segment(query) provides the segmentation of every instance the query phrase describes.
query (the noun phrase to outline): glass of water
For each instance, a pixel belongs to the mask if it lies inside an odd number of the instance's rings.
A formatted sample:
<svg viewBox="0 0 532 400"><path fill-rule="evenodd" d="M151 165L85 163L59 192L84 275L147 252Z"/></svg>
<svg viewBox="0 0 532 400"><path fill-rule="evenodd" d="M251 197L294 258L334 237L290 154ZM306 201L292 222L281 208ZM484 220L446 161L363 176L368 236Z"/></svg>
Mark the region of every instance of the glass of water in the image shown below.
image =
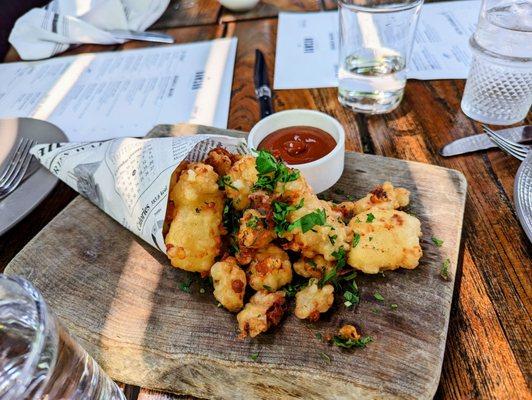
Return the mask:
<svg viewBox="0 0 532 400"><path fill-rule="evenodd" d="M80 399L95 400L125 400L125 397L119 388L87 353L68 333L60 324L52 313L35 287L20 277L9 277L0 273L0 400L42 400L47 399L76 400Z"/></svg>
<svg viewBox="0 0 532 400"><path fill-rule="evenodd" d="M477 29L470 41L470 46L472 53L472 63L463 96L461 106L464 113L475 120L490 124L505 125L513 124L525 118L532 104L532 0L483 0Z"/></svg>
<svg viewBox="0 0 532 400"><path fill-rule="evenodd" d="M398 106L402 98L407 77L406 69L412 46L418 18L423 0L339 0L340 36L340 53L338 77L339 82L338 97L341 104L357 112L376 114L390 112Z"/></svg>

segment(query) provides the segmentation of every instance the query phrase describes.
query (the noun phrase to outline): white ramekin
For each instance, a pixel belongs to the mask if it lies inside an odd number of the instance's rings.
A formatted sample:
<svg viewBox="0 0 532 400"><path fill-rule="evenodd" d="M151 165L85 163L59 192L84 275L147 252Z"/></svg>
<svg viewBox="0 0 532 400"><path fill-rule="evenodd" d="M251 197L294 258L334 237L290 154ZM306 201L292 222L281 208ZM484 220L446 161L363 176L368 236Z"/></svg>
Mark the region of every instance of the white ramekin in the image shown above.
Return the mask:
<svg viewBox="0 0 532 400"><path fill-rule="evenodd" d="M293 165L289 165L300 170L316 194L325 191L334 185L343 173L344 165L345 141L345 133L341 124L335 119L328 115L318 111L299 109L294 109L275 113L261 120L252 128L248 137L248 145L250 149L257 149L261 141L272 132L284 128L294 126L309 126L321 129L330 134L335 140L337 144L333 150L323 157L315 161L308 163Z"/></svg>

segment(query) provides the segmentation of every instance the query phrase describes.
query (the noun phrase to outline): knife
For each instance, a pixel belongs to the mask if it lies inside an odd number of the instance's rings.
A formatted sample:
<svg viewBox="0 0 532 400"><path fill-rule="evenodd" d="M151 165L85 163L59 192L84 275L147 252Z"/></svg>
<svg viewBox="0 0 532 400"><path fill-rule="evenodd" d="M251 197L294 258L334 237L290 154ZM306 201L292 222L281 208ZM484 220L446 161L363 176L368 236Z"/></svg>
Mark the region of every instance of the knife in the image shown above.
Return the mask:
<svg viewBox="0 0 532 400"><path fill-rule="evenodd" d="M272 103L272 93L269 84L267 68L263 53L257 49L255 51L255 60L254 75L255 93L260 106L260 111L261 119L272 114L274 111Z"/></svg>
<svg viewBox="0 0 532 400"><path fill-rule="evenodd" d="M489 138L486 134L476 134L464 138L458 139L446 145L440 150L440 154L446 157L468 153L480 150L484 150L497 147ZM504 129L496 132L507 138L521 144L532 144L532 125Z"/></svg>
<svg viewBox="0 0 532 400"><path fill-rule="evenodd" d="M107 31L116 38L126 40L135 40L152 42L163 43L174 43L174 38L170 35L164 33L151 31L151 32L115 29Z"/></svg>

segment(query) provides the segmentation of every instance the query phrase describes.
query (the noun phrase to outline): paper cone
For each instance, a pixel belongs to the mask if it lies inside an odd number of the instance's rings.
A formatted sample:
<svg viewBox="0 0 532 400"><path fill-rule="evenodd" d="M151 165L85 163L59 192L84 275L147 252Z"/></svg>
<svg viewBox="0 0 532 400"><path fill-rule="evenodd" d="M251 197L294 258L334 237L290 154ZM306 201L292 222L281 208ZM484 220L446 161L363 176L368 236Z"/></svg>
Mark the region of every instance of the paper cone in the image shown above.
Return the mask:
<svg viewBox="0 0 532 400"><path fill-rule="evenodd" d="M248 153L245 140L217 135L195 135L165 138L141 139L126 138L97 142L40 144L33 147L31 151L47 169L122 225L147 242L161 251L166 252L162 232L168 200L170 178L176 167L184 160L195 162L204 160L208 152L214 148L220 146L233 153Z"/></svg>

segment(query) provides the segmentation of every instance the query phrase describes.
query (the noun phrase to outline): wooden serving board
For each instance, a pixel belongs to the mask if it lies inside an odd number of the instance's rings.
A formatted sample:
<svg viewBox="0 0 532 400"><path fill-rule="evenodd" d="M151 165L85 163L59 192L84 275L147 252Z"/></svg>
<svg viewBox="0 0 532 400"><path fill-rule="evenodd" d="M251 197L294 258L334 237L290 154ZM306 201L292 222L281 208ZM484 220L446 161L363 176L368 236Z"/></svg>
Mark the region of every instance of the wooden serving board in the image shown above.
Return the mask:
<svg viewBox="0 0 532 400"><path fill-rule="evenodd" d="M199 283L192 284L190 293L180 290L180 284L187 281L191 275L171 267L166 257L130 233L83 198L78 197L33 239L9 264L5 273L25 276L37 286L61 320L113 379L148 388L215 399L276 399L293 398L316 399L428 399L433 397L438 384L445 346L460 240L467 184L460 172L435 166L349 152L346 156L345 172L329 196L338 200L346 199L338 190L357 197L363 196L376 185L386 180L412 191L410 211L421 219L423 232L422 245L424 254L420 266L412 271L397 271L375 276L359 276L357 281L361 291L361 304L355 309L346 309L340 302L318 323L312 324L300 321L292 313L272 332L254 339L238 340L235 317L217 306L211 292L201 293ZM364 349L344 350L330 346L318 340L315 333L334 332L343 323L355 323L363 334L372 336L375 340ZM160 126L155 133L177 135L190 132L228 133L198 126ZM447 257L450 261L450 278L447 282L440 277L440 267ZM443 240L443 246L437 247L430 241L433 236ZM385 298L383 302L374 298L375 290ZM257 353L258 357L255 362L250 356Z"/></svg>

